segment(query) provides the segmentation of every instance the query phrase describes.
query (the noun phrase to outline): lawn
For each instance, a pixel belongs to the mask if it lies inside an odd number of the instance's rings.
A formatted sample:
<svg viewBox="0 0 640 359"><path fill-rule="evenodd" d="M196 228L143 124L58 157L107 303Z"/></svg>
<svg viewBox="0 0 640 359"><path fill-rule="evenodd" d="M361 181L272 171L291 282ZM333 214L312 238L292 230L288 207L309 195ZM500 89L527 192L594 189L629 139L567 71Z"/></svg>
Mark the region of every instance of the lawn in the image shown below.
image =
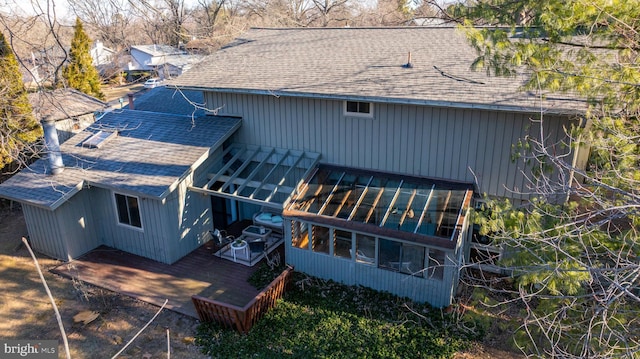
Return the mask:
<svg viewBox="0 0 640 359"><path fill-rule="evenodd" d="M200 325L197 341L204 353L215 358L279 358L283 357L300 358L451 358L459 351L467 347L471 340L476 339L483 334L475 325L459 325L459 317L423 304L414 303L407 299L361 287L346 286L330 281L326 281L296 273L291 288L280 302L246 336L213 324ZM461 328L476 328L471 330Z"/></svg>

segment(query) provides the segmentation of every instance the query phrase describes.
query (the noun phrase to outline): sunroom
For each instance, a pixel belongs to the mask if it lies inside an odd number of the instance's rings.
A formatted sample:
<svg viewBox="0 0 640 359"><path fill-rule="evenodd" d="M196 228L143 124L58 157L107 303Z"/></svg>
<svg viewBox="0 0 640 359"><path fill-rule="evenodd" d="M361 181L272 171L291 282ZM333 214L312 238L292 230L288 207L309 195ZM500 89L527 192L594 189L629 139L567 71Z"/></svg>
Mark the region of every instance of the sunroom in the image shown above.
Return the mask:
<svg viewBox="0 0 640 359"><path fill-rule="evenodd" d="M458 273L462 260L464 239L467 234L468 222L467 214L473 193L471 184L355 169L321 164L303 181L282 214L292 226L290 231L285 230L287 261L298 270L309 274L350 284L367 286L438 306L449 306L458 282Z"/></svg>

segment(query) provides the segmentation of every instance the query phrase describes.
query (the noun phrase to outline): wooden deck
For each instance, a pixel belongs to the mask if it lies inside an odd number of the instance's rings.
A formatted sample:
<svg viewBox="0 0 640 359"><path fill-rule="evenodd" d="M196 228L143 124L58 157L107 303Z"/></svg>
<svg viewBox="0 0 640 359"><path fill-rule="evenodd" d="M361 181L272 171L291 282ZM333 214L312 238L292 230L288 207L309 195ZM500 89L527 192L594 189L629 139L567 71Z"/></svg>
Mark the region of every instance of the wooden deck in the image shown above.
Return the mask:
<svg viewBox="0 0 640 359"><path fill-rule="evenodd" d="M168 265L111 248L102 246L77 259L61 265L52 270L53 272L110 290L134 297L140 300L160 306L168 298L167 308L192 317L198 318L190 296L196 295L242 307L249 303L259 292L246 280L259 266L250 267L217 257L210 248L202 246L172 265Z"/></svg>

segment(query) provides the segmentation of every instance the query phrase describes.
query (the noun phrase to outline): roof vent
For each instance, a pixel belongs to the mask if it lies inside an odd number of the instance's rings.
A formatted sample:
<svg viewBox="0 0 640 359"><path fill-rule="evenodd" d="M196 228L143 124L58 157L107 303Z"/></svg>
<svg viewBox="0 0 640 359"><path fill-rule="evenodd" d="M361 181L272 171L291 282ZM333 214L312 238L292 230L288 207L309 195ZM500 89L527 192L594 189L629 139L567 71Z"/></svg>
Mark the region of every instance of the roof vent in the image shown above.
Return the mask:
<svg viewBox="0 0 640 359"><path fill-rule="evenodd" d="M402 65L403 68L413 68L413 65L411 61L411 52L408 52L408 60L406 64Z"/></svg>
<svg viewBox="0 0 640 359"><path fill-rule="evenodd" d="M111 139L117 136L117 131L112 131L100 130L84 141L81 146L91 148L100 148L107 142Z"/></svg>

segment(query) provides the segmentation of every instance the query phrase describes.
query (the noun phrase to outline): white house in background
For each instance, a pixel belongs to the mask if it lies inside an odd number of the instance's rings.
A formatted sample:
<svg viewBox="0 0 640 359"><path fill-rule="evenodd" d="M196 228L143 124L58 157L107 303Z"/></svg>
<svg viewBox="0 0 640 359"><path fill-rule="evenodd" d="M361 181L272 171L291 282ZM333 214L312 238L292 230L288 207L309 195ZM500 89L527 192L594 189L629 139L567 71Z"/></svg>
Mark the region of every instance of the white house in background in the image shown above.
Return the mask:
<svg viewBox="0 0 640 359"><path fill-rule="evenodd" d="M101 40L96 40L90 50L90 54L93 60L92 64L96 67L108 65L113 62L116 51L107 47L105 47Z"/></svg>
<svg viewBox="0 0 640 359"><path fill-rule="evenodd" d="M195 63L201 60L203 57L199 55L190 55L184 51L168 45L162 45L155 44L151 45L140 45L132 46L130 53L132 58L128 65L127 71L153 71L157 72L159 77L164 78L175 77L180 75L189 69Z"/></svg>

